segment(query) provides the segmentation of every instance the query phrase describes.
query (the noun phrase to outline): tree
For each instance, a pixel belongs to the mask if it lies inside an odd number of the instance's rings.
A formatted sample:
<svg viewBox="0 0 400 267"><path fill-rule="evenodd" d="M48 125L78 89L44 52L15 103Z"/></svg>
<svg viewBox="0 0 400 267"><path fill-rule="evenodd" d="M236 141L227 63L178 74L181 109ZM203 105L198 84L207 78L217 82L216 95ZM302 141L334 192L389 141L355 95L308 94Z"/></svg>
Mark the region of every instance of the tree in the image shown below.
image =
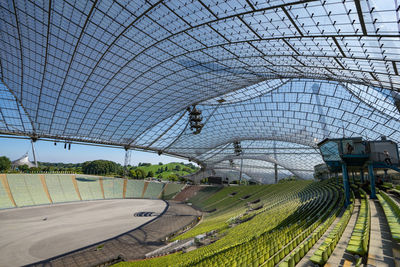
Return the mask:
<svg viewBox="0 0 400 267"><path fill-rule="evenodd" d="M185 165L192 169L197 169L195 165L191 163L189 163Z"/></svg>
<svg viewBox="0 0 400 267"><path fill-rule="evenodd" d="M11 167L11 162L8 157L3 156L1 157L0 158L0 172L7 172Z"/></svg>
<svg viewBox="0 0 400 267"><path fill-rule="evenodd" d="M144 170L140 168L139 168L137 169L136 170L136 174L137 174L136 178L138 179L142 179L146 177L146 174Z"/></svg>
<svg viewBox="0 0 400 267"><path fill-rule="evenodd" d="M112 161L102 160L95 160L93 161L88 161L83 163L82 170L85 174L105 174L103 175L112 174L118 174L123 172L123 167L119 164L116 163Z"/></svg>
<svg viewBox="0 0 400 267"><path fill-rule="evenodd" d="M158 165L163 165L163 163L161 162L159 162Z"/></svg>
<svg viewBox="0 0 400 267"><path fill-rule="evenodd" d="M20 171L23 172L27 172L29 169L28 165L25 164L18 167L19 172Z"/></svg>
<svg viewBox="0 0 400 267"><path fill-rule="evenodd" d="M146 177L154 177L154 175L153 171L150 171L148 172Z"/></svg>
<svg viewBox="0 0 400 267"><path fill-rule="evenodd" d="M129 174L130 177L137 178L137 174L135 169L130 169Z"/></svg>
<svg viewBox="0 0 400 267"><path fill-rule="evenodd" d="M180 165L176 165L175 168L176 171L180 171L181 170L181 166Z"/></svg>
<svg viewBox="0 0 400 267"><path fill-rule="evenodd" d="M177 181L178 180L178 176L175 174L171 174L168 176L168 180L171 181Z"/></svg>
<svg viewBox="0 0 400 267"><path fill-rule="evenodd" d="M57 167L52 166L49 166L45 167L44 171L50 172L54 172L56 168Z"/></svg>

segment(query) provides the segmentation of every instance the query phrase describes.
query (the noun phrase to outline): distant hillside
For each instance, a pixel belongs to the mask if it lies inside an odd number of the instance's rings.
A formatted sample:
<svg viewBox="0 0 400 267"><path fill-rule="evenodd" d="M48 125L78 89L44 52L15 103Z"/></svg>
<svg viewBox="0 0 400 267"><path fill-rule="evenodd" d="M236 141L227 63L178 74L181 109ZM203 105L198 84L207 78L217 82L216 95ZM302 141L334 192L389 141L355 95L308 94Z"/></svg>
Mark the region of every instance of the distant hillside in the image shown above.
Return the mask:
<svg viewBox="0 0 400 267"><path fill-rule="evenodd" d="M142 176L147 177L153 177L162 179L167 180L177 180L179 177L187 175L198 171L198 167L191 163L186 164L182 163L177 163L173 162L175 163L161 164L161 163L154 165L147 163L139 163L139 166L135 167L131 167L130 172L132 178L142 178Z"/></svg>
<svg viewBox="0 0 400 267"><path fill-rule="evenodd" d="M106 160L94 160L81 163L60 163L38 162L39 167L30 168L22 166L17 170L13 170L13 172L34 173L46 172L47 173L58 172L79 173L96 175L100 175L120 177L124 177L124 167L115 162ZM128 174L129 178L136 179L143 179L151 177L166 180L177 181L181 177L198 171L199 167L191 163L186 164L182 162L180 163L176 162L164 164L160 162L159 164L139 163L138 166L128 166L129 170ZM8 172L7 169L2 171Z"/></svg>

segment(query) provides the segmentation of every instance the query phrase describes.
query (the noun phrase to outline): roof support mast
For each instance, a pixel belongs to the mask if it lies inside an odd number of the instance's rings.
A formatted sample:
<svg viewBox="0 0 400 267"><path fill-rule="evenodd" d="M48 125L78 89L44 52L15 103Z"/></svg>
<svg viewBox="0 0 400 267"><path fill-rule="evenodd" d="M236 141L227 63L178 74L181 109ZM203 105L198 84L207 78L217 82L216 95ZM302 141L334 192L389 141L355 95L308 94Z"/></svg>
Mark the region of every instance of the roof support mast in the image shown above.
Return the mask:
<svg viewBox="0 0 400 267"><path fill-rule="evenodd" d="M242 182L242 175L243 161L243 155L242 153L241 158L240 172L239 181L239 186Z"/></svg>
<svg viewBox="0 0 400 267"><path fill-rule="evenodd" d="M38 165L37 161L35 148L34 144L37 140L37 138L36 137L32 137L31 142L32 148L32 152L33 154L35 167L38 167Z"/></svg>
<svg viewBox="0 0 400 267"><path fill-rule="evenodd" d="M129 146L125 146L124 149L125 149L125 153L124 168L124 178L127 178L128 174L128 165L130 164L131 158L131 149L130 151Z"/></svg>
<svg viewBox="0 0 400 267"><path fill-rule="evenodd" d="M276 154L276 141L274 138L273 143L274 159L275 159L274 166L274 170L275 184L279 183L278 182L278 166L276 162L277 159Z"/></svg>

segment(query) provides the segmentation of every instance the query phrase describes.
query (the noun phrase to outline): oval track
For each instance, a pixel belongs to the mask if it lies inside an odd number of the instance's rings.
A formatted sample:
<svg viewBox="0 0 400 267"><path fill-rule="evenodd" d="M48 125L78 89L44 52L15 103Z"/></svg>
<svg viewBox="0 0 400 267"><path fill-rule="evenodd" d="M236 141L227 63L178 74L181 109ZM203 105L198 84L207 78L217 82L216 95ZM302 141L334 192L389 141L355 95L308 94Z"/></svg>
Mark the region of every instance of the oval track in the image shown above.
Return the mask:
<svg viewBox="0 0 400 267"><path fill-rule="evenodd" d="M159 200L137 199L116 199L114 200L105 200L69 203L4 210L0 211L0 252L1 266L21 266L43 260L114 237L138 227L155 218L154 216L148 217L136 217L132 214L144 211L159 214L163 212L166 207L166 202Z"/></svg>

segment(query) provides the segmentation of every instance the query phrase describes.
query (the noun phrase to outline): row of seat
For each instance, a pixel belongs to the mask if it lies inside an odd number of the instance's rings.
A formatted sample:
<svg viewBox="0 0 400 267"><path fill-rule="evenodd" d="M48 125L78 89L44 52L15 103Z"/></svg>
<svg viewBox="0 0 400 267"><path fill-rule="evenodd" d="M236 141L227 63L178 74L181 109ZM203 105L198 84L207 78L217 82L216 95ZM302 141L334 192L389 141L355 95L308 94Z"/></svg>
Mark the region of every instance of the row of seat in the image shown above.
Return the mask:
<svg viewBox="0 0 400 267"><path fill-rule="evenodd" d="M4 173L2 176L0 173L0 180L1 178L0 185L0 209L3 208L10 208L15 207L15 205L9 196L11 193L9 189L9 186L6 188L7 187L2 184L6 183L6 179Z"/></svg>
<svg viewBox="0 0 400 267"><path fill-rule="evenodd" d="M295 238L284 246L278 253L280 254L278 258L276 254L273 259L269 259L265 264L267 266L272 266L278 263L290 253L293 255L288 257L279 265L286 266L286 264L291 265L294 263L295 259L299 259L303 257L306 252L309 248L309 242L304 242L310 235L315 229L317 227L321 224L320 218L321 214L318 209L322 207L319 202L317 207L313 201L313 207L309 207L315 212L309 215L306 222L301 229L306 229L302 233ZM323 210L327 211L334 207L333 202L331 202L331 205ZM311 224L312 220L314 222Z"/></svg>
<svg viewBox="0 0 400 267"><path fill-rule="evenodd" d="M248 266L264 264L266 262L277 262L284 257L286 252L284 248L286 244L293 241L298 243L306 234L304 232L302 227L307 223L305 211L300 209L307 207L302 207L300 202L294 202L287 206L283 205L280 208L280 213L275 210L274 215L278 218L282 216L287 218L279 223L278 224L278 230L271 233L262 233L251 238L247 242L237 245L237 249L233 251L229 248L207 258L199 263L202 266L220 266L221 261L224 261L225 266L243 265ZM264 217L259 220L254 221L246 227L251 231L254 228L256 224L268 223L269 225L275 223L271 219L266 221ZM289 210L294 210L290 217L286 217ZM252 252L257 249L257 253ZM297 217L297 220L292 219Z"/></svg>
<svg viewBox="0 0 400 267"><path fill-rule="evenodd" d="M47 198L40 180L38 176L32 176L31 179L25 179L24 175L17 174L15 175L7 175L8 184L14 200L18 206L27 206L32 205L47 204L51 201Z"/></svg>
<svg viewBox="0 0 400 267"><path fill-rule="evenodd" d="M323 221L325 214L330 212L338 206L338 190L332 181L313 183L300 181L278 185L269 186L267 191L261 191L270 195L264 199L262 194L257 194L258 187L242 187L238 187L234 189L224 189L218 192L216 197L207 197L207 205L210 209L214 206L210 204L210 199L222 200L214 205L224 202L226 196L236 203L236 209L242 211L245 203L253 200L260 199L258 203L264 205L262 209L254 211L255 216L250 220L229 228L219 229L223 234L216 242L189 252L173 254L162 257L141 261L134 262L134 266L258 266L262 265L269 266L277 264L295 250L298 245L303 253L309 249L311 243L304 242ZM239 214L228 209L223 212L205 219L203 225L214 220L220 217L227 219L227 215ZM247 200L238 200L244 192L254 192ZM228 196L234 190L238 192L233 196ZM273 195L269 191L274 191Z"/></svg>
<svg viewBox="0 0 400 267"><path fill-rule="evenodd" d="M359 212L355 227L354 228L350 240L346 249L346 251L352 254L362 256L367 255L370 236L370 230L371 218L368 197L364 190L360 189L359 190L361 198L361 203Z"/></svg>
<svg viewBox="0 0 400 267"><path fill-rule="evenodd" d="M336 201L332 203L331 207L329 207L321 218L315 224L313 229L317 228L302 244L295 249L293 251L284 261L282 261L279 267L291 267L295 266L314 245L317 242L330 226L336 218L340 212L342 208L344 203L343 194L341 194L341 198L337 197ZM317 224L320 223L320 225Z"/></svg>
<svg viewBox="0 0 400 267"><path fill-rule="evenodd" d="M168 184L135 180L127 180L118 178L114 178L61 174L1 174L0 191L0 209L57 203L85 200L112 199L119 198L147 198L152 199L163 198L163 192L167 190L167 198L163 199L170 199L180 191L184 185L182 184Z"/></svg>
<svg viewBox="0 0 400 267"><path fill-rule="evenodd" d="M76 178L76 179L80 194L82 200L90 200L103 199L103 194L101 190L100 181L96 178L87 178L79 179L81 178ZM109 193L109 191L107 195L111 195Z"/></svg>
<svg viewBox="0 0 400 267"><path fill-rule="evenodd" d="M393 199L384 192L382 191L381 190L377 196L384 210L385 215L389 225L391 234L393 239L397 242L400 243L400 208L393 200Z"/></svg>
<svg viewBox="0 0 400 267"><path fill-rule="evenodd" d="M194 194L190 199L191 203L195 206L197 207L203 203L210 197L216 193L217 191L221 190L221 187L213 186L205 186L207 187L203 187Z"/></svg>
<svg viewBox="0 0 400 267"><path fill-rule="evenodd" d="M390 190L390 192L398 196L399 198L400 196L400 190L395 188L394 188Z"/></svg>
<svg viewBox="0 0 400 267"><path fill-rule="evenodd" d="M296 184L288 185L284 187L281 185L266 185L260 186L256 185L250 186L230 187L226 187L216 193L212 196L206 199L204 203L200 203L199 207L206 211L209 210L215 210L215 212L205 214L201 223L192 229L182 235L175 238L174 240L180 239L184 239L197 236L197 235L212 231L222 231L228 228L231 221L243 214L247 211L246 203L256 199L260 199L260 204L264 204L263 208L251 213L254 215L267 211L275 207L281 203L289 201L285 196L295 196L307 182L302 184L304 185L296 187ZM247 195L251 190L253 193L251 197L245 200L240 200L241 196ZM234 196L230 196L232 192L238 192Z"/></svg>
<svg viewBox="0 0 400 267"><path fill-rule="evenodd" d="M124 183L123 179L113 178L103 178L103 184L104 196L106 199L123 198L123 183Z"/></svg>
<svg viewBox="0 0 400 267"><path fill-rule="evenodd" d="M177 192L180 192L185 185L184 184L168 183L162 192L162 194L161 198L164 199L169 200L173 198L177 195Z"/></svg>
<svg viewBox="0 0 400 267"><path fill-rule="evenodd" d="M75 187L72 179L72 175L58 175L50 174L48 175L44 175L44 183L43 187L41 191L42 191L47 187L49 194L52 203L60 203L74 201L79 201L80 198ZM29 180L35 177L35 175L22 175L21 179ZM7 175L8 181L13 179ZM13 196L19 191L13 191ZM36 193L40 192L40 189L33 192ZM22 206L17 203L17 206ZM35 203L36 206L39 203Z"/></svg>
<svg viewBox="0 0 400 267"><path fill-rule="evenodd" d="M321 266L325 265L336 246L342 235L349 221L353 211L354 205L352 202L346 209L339 221L335 226L329 233L323 242L310 258L310 261ZM354 194L352 198L354 201Z"/></svg>
<svg viewBox="0 0 400 267"><path fill-rule="evenodd" d="M310 248L311 242L304 242L321 222L321 210L329 212L331 208L333 208L337 203L334 201L330 202L332 199L332 193L328 198L327 195L320 192L317 194L323 197L318 199L321 201L313 201L308 204L312 204L307 206L308 212L302 214L301 211L293 217L300 222L297 226L296 233L288 237L283 238L279 238L279 241L274 241L281 244L278 251L271 255L262 265L269 266L273 266L279 263L283 259L290 253L293 257L293 258L289 257L281 263L283 266L290 265L294 264L294 259L300 260L308 250ZM328 209L325 204L331 202L331 205ZM292 222L294 226L298 222Z"/></svg>
<svg viewBox="0 0 400 267"><path fill-rule="evenodd" d="M155 199L159 198L160 195L163 189L164 185L163 183L148 183L146 190L143 196L143 198Z"/></svg>
<svg viewBox="0 0 400 267"><path fill-rule="evenodd" d="M245 262L245 266L250 264L254 265L261 264L267 266L273 266L278 263L294 248L303 240L307 237L311 230L307 228L314 219L319 217L319 212L324 205L324 202L328 199L322 199L325 195L319 191L316 195L314 191L309 191L304 195L312 196L313 200L307 200L301 192L300 194L305 204L298 209L290 216L291 220L285 220L285 224L280 226L279 230L275 232L275 238L265 240L267 243L257 244L256 248L266 248L267 252L262 253L261 256L257 257L251 261L244 259L240 256L238 260L233 259L230 263L234 264L236 262L239 264ZM320 195L317 199L313 197ZM247 250L242 250L243 252Z"/></svg>
<svg viewBox="0 0 400 267"><path fill-rule="evenodd" d="M269 216L257 216L250 221L256 220L258 222L251 224L256 227L248 229L246 223L244 223L226 231L231 231L236 232L232 235L229 235L208 246L200 248L189 253L181 254L174 254L137 263L140 266L163 266L170 265L183 266L200 264L206 266L212 266L218 263L218 264L222 265L221 260L230 258L225 254L238 250L242 251L244 246L249 242L242 241L242 237L246 239L247 235L246 234L250 235L261 230L268 231L268 227L272 227L277 225L283 220L279 220L280 217L295 210L297 206L295 203L289 202L281 206L281 209L275 208L274 210L277 216L273 217ZM222 199L232 192L233 188L223 188L214 198ZM240 190L245 190L245 187L235 188L240 196ZM263 221L269 223L267 228L263 225ZM220 217L227 218L224 213ZM227 215L231 215L230 211ZM211 222L214 220L209 220L207 221ZM229 257L234 257L234 254Z"/></svg>

